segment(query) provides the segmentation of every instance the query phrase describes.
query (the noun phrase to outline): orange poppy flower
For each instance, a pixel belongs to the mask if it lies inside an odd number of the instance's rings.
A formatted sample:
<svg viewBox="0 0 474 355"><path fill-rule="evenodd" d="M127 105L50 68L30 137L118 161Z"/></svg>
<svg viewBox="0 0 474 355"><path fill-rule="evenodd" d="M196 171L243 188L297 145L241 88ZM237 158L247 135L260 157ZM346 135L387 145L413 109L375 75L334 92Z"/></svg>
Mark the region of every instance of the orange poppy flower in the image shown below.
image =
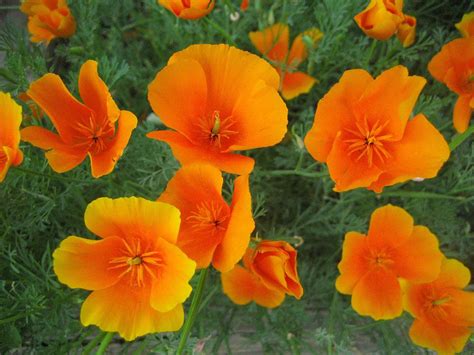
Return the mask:
<svg viewBox="0 0 474 355"><path fill-rule="evenodd" d="M247 304L253 301L264 307L271 308L279 306L283 301L286 294L293 296L298 299L302 298L303 290L297 272L297 252L291 245L283 241L269 241L265 240L258 243L255 248L248 248L243 260L244 267L237 265L228 272L221 274L221 278L224 292L235 303L241 305Z"/></svg>
<svg viewBox="0 0 474 355"><path fill-rule="evenodd" d="M172 12L176 16L183 19L198 19L205 16L210 13L213 9L215 4L215 0L158 0L159 4L167 9Z"/></svg>
<svg viewBox="0 0 474 355"><path fill-rule="evenodd" d="M253 54L225 45L192 45L185 50L175 53L149 86L148 99L154 111L161 119L163 123L175 131L156 131L149 133L148 137L167 142L171 147L175 156L183 165L195 162L209 163L226 172L240 174L248 174L253 170L254 160L249 157L232 153L237 150L244 150L275 145L282 140L286 131L288 109L277 91L279 79L276 71L266 62ZM176 101L181 97L186 97L187 104L183 105Z"/></svg>
<svg viewBox="0 0 474 355"><path fill-rule="evenodd" d="M19 148L20 136L20 126L22 119L22 108L12 99L8 93L0 92L0 182L3 182L10 167L20 165L23 159L23 154Z"/></svg>
<svg viewBox="0 0 474 355"><path fill-rule="evenodd" d="M403 46L406 47L410 46L415 41L415 34L416 18L403 14L403 0L371 0L369 4L365 10L355 16L354 19L359 27L367 36L380 40L386 40L396 33Z"/></svg>
<svg viewBox="0 0 474 355"><path fill-rule="evenodd" d="M345 235L342 258L338 268L341 274L336 281L336 289L343 294L352 295L352 307L358 313L365 316L370 316L376 320L381 319L390 319L400 316L402 312L402 293L399 278L415 283L432 282L439 274L443 256L439 250L437 238L425 226L413 226L413 218L404 209L390 205L376 209L372 214L369 229L367 236L356 232L350 232Z"/></svg>
<svg viewBox="0 0 474 355"><path fill-rule="evenodd" d="M412 314L415 319L409 331L410 338L417 345L435 350L438 354L454 354L462 351L472 332L474 325L474 293L462 290L469 285L471 277L469 269L455 259L444 259L438 278L430 283L418 284L404 283L404 305L406 310Z"/></svg>
<svg viewBox="0 0 474 355"><path fill-rule="evenodd" d="M416 76L409 76L406 67L396 66L384 72L374 80L366 71L359 69L346 71L338 83L319 101L313 126L305 138L305 144L309 152L316 160L327 163L331 178L336 182L334 191L345 191L363 186L379 193L385 187L417 177L428 178L436 176L443 163L448 159L450 152L448 145L443 137L431 123L421 114L416 115L413 119L409 118L419 94L426 82L424 78Z"/></svg>
<svg viewBox="0 0 474 355"><path fill-rule="evenodd" d="M456 39L444 45L439 53L434 56L428 65L428 69L433 77L437 80L443 83L452 91L459 95L458 99L455 105L453 115L453 121L455 129L461 133L467 129L474 109L474 37Z"/></svg>
<svg viewBox="0 0 474 355"><path fill-rule="evenodd" d="M44 42L48 43L53 39L59 37L66 38L72 36L76 30L76 22L67 4L67 0L24 0L21 5L20 10L28 16L28 29L31 35L31 42Z"/></svg>
<svg viewBox="0 0 474 355"><path fill-rule="evenodd" d="M36 126L24 128L21 132L22 139L42 149L47 150L46 157L52 169L59 173L67 172L80 164L88 155L91 161L92 176L98 178L111 172L126 146L133 131L138 123L134 113L119 110L112 98L105 83L98 77L97 62L89 60L82 66L79 76L79 91L84 104L75 99L70 93L59 76L49 73L32 83L27 93L50 118L58 133L52 132L44 128Z"/></svg>
<svg viewBox="0 0 474 355"><path fill-rule="evenodd" d="M254 226L251 208L251 198L247 175L235 178L232 204L227 204L221 194L223 182L222 174L218 169L210 165L193 164L182 167L169 182L159 200L176 206L181 211L182 221L177 244L190 258L196 261L198 269L208 267L211 262L216 269L222 272L230 270L242 257L248 245Z"/></svg>
<svg viewBox="0 0 474 355"><path fill-rule="evenodd" d="M464 15L461 21L455 25L458 30L459 30L463 37L473 37L474 35L474 12L469 12L471 13L464 14Z"/></svg>
<svg viewBox="0 0 474 355"><path fill-rule="evenodd" d="M322 32L316 28L312 28L298 35L293 42L290 50L289 47L289 27L284 24L278 23L261 31L253 32L248 33L251 41L260 53L267 57L280 74L280 90L283 97L287 100L294 98L301 94L309 92L317 80L303 72L297 71L297 67L308 57L308 50L303 38L306 37L312 41L314 47L323 36Z"/></svg>
<svg viewBox="0 0 474 355"><path fill-rule="evenodd" d="M54 269L59 281L73 288L80 288L93 291L83 303L80 316L82 324L86 326L93 324L108 332L117 332L128 341L149 333L171 331L177 331L182 325L184 316L182 304L188 297L192 290L188 283L195 271L195 264L175 245L180 223L180 212L174 207L165 203L148 201L140 198L131 197L115 199L99 198L88 205L84 217L87 228L102 239L93 240L72 236L65 239L53 253Z"/></svg>
<svg viewBox="0 0 474 355"><path fill-rule="evenodd" d="M242 11L246 11L248 8L249 4L249 0L242 0L240 7Z"/></svg>

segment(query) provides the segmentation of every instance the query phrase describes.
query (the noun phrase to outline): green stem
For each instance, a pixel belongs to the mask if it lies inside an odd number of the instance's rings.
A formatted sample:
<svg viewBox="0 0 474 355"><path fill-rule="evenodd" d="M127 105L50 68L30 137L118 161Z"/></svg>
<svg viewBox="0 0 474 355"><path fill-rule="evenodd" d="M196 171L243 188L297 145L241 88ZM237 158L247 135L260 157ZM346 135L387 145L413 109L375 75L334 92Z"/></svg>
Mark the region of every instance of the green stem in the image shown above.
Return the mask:
<svg viewBox="0 0 474 355"><path fill-rule="evenodd" d="M51 179L54 179L67 182L85 183L89 183L92 181L83 180L72 178L63 177L58 175L52 175L39 172L20 167L15 167L14 169L18 171L22 172L26 174L44 177Z"/></svg>
<svg viewBox="0 0 474 355"><path fill-rule="evenodd" d="M472 125L464 132L460 134L458 134L454 136L449 144L449 147L451 151L453 151L461 144L470 137L470 135L474 133L474 125Z"/></svg>
<svg viewBox="0 0 474 355"><path fill-rule="evenodd" d="M221 26L213 20L208 17L205 18L205 19L208 23L210 25L216 30L223 36L227 39L229 45L236 46L236 45L230 34Z"/></svg>
<svg viewBox="0 0 474 355"><path fill-rule="evenodd" d="M87 345L82 352L82 355L89 355L91 352L97 345L106 335L106 333L102 332L101 332L88 344Z"/></svg>
<svg viewBox="0 0 474 355"><path fill-rule="evenodd" d="M431 192L427 192L419 191L421 192L413 191L395 191L393 192L385 192L381 194L381 197L407 197L412 198L435 199L443 199L452 200L463 201L467 198L460 196L455 196L445 195Z"/></svg>
<svg viewBox="0 0 474 355"><path fill-rule="evenodd" d="M101 342L99 347L96 353L96 355L101 355L105 354L105 352L108 346L113 338L114 334L113 332L108 332L110 333L106 333L105 336Z"/></svg>
<svg viewBox="0 0 474 355"><path fill-rule="evenodd" d="M28 316L28 313L20 313L13 316L7 318L1 319L0 320L0 325L15 321L17 320L25 317Z"/></svg>
<svg viewBox="0 0 474 355"><path fill-rule="evenodd" d="M201 271L199 278L198 285L195 291L192 299L191 306L182 331L180 340L177 351L177 355L183 354L186 343L192 327L198 312L200 302L202 298L204 287L208 273L208 268L206 268Z"/></svg>
<svg viewBox="0 0 474 355"><path fill-rule="evenodd" d="M329 175L325 172L311 172L295 170L273 170L271 171L262 171L258 172L262 175L269 176L292 176L290 175L301 176L311 178L316 178L325 177Z"/></svg>
<svg viewBox="0 0 474 355"><path fill-rule="evenodd" d="M18 10L21 8L17 5L2 5L4 6L0 6L0 10Z"/></svg>

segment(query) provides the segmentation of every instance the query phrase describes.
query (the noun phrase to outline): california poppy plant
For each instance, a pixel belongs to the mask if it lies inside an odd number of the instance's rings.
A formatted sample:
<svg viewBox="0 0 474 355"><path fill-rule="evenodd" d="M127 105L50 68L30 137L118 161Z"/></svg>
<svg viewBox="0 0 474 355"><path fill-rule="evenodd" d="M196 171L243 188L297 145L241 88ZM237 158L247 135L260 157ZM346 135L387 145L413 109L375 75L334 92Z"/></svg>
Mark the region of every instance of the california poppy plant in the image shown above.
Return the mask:
<svg viewBox="0 0 474 355"><path fill-rule="evenodd" d="M455 25L456 27L462 35L464 37L473 37L474 35L474 11L464 15L461 21Z"/></svg>
<svg viewBox="0 0 474 355"><path fill-rule="evenodd" d="M8 93L0 92L0 183L4 180L8 171L11 166L18 166L23 161L23 154L19 148L20 138L20 126L22 119L22 108L12 99Z"/></svg>
<svg viewBox="0 0 474 355"><path fill-rule="evenodd" d="M108 332L117 332L128 341L148 333L174 331L181 327L184 319L182 304L192 291L188 282L195 272L195 262L191 260L176 246L176 242L180 223L180 213L175 207L161 202L155 202L133 197L118 199L100 198L89 204L85 212L85 224L90 231L99 236L100 240L92 240L74 236L67 237L53 253L54 269L59 281L73 288L80 288L93 291L83 303L80 316L82 324L86 326L93 324Z"/></svg>
<svg viewBox="0 0 474 355"><path fill-rule="evenodd" d="M166 142L170 145L175 157L184 165L191 163L209 163L226 172L246 175L252 171L255 162L252 158L233 153L238 150L244 150L275 145L282 140L286 131L287 119L287 107L277 92L279 80L278 74L267 62L252 54L226 45L193 45L184 50L176 53L170 59L167 66L159 72L148 88L148 99L154 111L166 126L170 127L174 131L156 131L149 133L147 137ZM187 104L183 106L175 99L186 96Z"/></svg>
<svg viewBox="0 0 474 355"><path fill-rule="evenodd" d="M437 277L440 271L443 256L439 249L437 238L425 226L414 226L413 218L403 209L392 205L388 205L375 210L371 217L369 229L367 236L356 232L350 232L345 235L343 246L342 259L338 266L340 274L336 281L336 287L338 291L344 294L352 295L352 307L358 313L365 316L370 316L376 320L383 319L390 319L400 316L402 312L402 293L399 278L415 283L431 282Z"/></svg>
<svg viewBox="0 0 474 355"><path fill-rule="evenodd" d="M414 42L415 36L416 18L403 14L403 0L371 0L369 4L365 10L355 16L354 19L361 30L368 36L380 40L386 40L396 33L399 39L404 47L410 46Z"/></svg>
<svg viewBox="0 0 474 355"><path fill-rule="evenodd" d="M421 114L416 115L413 119L409 119L417 99L426 81L423 77L409 76L406 67L396 66L384 72L374 79L366 71L359 69L346 71L340 80L318 103L313 126L305 138L305 144L309 152L316 160L327 163L330 175L335 182L335 191L345 191L361 187L365 187L376 192L381 192L385 187L417 177L430 178L436 175L450 154L448 144L436 128Z"/></svg>
<svg viewBox="0 0 474 355"><path fill-rule="evenodd" d="M432 349L441 354L454 354L462 351L472 333L472 327L474 327L474 292L462 290L468 286L471 278L469 269L460 262L454 259L444 259L440 273L437 279L429 283L418 284L404 283L404 302L405 308L415 319L410 329L409 334L413 342L420 346Z"/></svg>
<svg viewBox="0 0 474 355"><path fill-rule="evenodd" d="M181 212L182 221L177 244L190 258L196 261L198 269L208 267L211 262L216 269L222 272L230 270L242 257L248 245L254 226L251 208L251 197L249 189L248 175L235 178L233 197L230 206L222 196L222 190L223 180L221 172L211 165L193 164L182 167L169 182L159 200L176 206Z"/></svg>
<svg viewBox="0 0 474 355"><path fill-rule="evenodd" d="M242 305L247 304L252 301L264 307L271 308L279 306L283 301L286 294L293 296L298 299L302 298L303 290L297 272L297 252L289 243L282 241L275 241L263 240L254 248L249 247L243 258L243 267L238 265L228 272L220 274L224 291L234 303Z"/></svg>
<svg viewBox="0 0 474 355"><path fill-rule="evenodd" d="M56 129L57 133L38 126L25 127L21 132L21 139L47 151L46 156L51 167L55 172L62 173L68 171L80 164L88 155L91 161L92 176L97 178L112 172L130 137L137 124L137 120L134 114L128 111L119 110L112 98L105 83L98 77L97 62L90 60L82 65L79 76L79 92L84 103L79 102L70 93L59 76L50 73L45 75L31 84L27 94L48 115Z"/></svg>
<svg viewBox="0 0 474 355"><path fill-rule="evenodd" d="M164 7L170 11L176 16L183 19L198 19L210 13L213 9L215 4L215 0L158 0L159 4Z"/></svg>
<svg viewBox="0 0 474 355"><path fill-rule="evenodd" d="M248 9L249 3L250 0L242 0L240 7L242 11L246 11Z"/></svg>
<svg viewBox="0 0 474 355"><path fill-rule="evenodd" d="M428 65L428 69L433 77L437 80L445 84L449 89L457 94L458 98L454 107L453 116L453 123L456 130L461 133L467 130L474 108L474 37L466 37L453 40L442 47L441 51L432 58Z"/></svg>
<svg viewBox="0 0 474 355"><path fill-rule="evenodd" d="M53 39L59 37L63 37L63 38L72 36L76 30L76 22L67 4L67 0L24 0L21 5L20 10L28 16L28 29L31 35L31 42L44 42L48 43Z"/></svg>
<svg viewBox="0 0 474 355"><path fill-rule="evenodd" d="M264 55L278 71L280 75L280 90L283 97L287 100L297 97L301 94L309 92L317 80L309 75L297 70L298 66L308 57L308 50L307 46L314 46L319 42L323 35L321 31L316 28L312 28L298 35L294 40L290 50L289 43L289 27L284 24L278 23L261 31L253 32L249 32L249 38L258 51ZM304 41L306 37L308 41Z"/></svg>

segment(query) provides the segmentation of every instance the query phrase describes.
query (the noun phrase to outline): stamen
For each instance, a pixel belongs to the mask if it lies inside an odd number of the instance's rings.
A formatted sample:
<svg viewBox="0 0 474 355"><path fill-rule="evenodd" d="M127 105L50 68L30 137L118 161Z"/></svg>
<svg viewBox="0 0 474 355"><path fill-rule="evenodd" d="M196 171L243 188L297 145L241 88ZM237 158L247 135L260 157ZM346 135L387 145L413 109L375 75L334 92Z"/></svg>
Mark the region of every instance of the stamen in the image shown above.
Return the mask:
<svg viewBox="0 0 474 355"><path fill-rule="evenodd" d="M214 201L209 202L204 202L197 206L196 210L192 212L190 216L187 217L186 221L192 224L192 228L196 230L201 230L208 231L213 234L217 232L225 230L225 223L229 216L226 206L223 204L218 203Z"/></svg>

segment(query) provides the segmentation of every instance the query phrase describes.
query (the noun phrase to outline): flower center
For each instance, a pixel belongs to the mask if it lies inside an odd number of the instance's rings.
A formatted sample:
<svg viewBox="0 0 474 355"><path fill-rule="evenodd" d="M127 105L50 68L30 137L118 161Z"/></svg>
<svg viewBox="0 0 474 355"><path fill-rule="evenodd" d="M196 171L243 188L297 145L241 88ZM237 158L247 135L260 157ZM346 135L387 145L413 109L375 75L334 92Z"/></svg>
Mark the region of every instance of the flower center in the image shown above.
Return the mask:
<svg viewBox="0 0 474 355"><path fill-rule="evenodd" d="M4 165L7 161L7 156L4 152L2 148L0 151L0 167Z"/></svg>
<svg viewBox="0 0 474 355"><path fill-rule="evenodd" d="M235 129L235 122L231 116L226 117L222 117L219 110L214 110L212 114L201 118L197 124L201 140L215 148L222 149L226 149L230 142L229 141L232 136L238 133Z"/></svg>
<svg viewBox="0 0 474 355"><path fill-rule="evenodd" d="M107 148L108 142L112 139L115 130L113 124L111 124L109 120L105 120L99 123L95 122L95 119L91 116L88 123L77 123L76 131L80 134L76 137L78 142L75 146L86 148L88 152L95 154L99 153Z"/></svg>
<svg viewBox="0 0 474 355"><path fill-rule="evenodd" d="M376 267L390 268L393 264L394 263L391 252L390 251L383 249L384 250L371 251L370 255L368 257L372 265Z"/></svg>
<svg viewBox="0 0 474 355"><path fill-rule="evenodd" d="M108 269L123 269L122 273L118 276L121 278L126 276L129 277L130 286L142 287L148 279L156 277L156 269L163 265L162 259L157 251L151 251L147 248L142 246L138 238L135 243L130 243L124 240L124 247L122 251L123 256L114 258L108 262L112 265Z"/></svg>
<svg viewBox="0 0 474 355"><path fill-rule="evenodd" d="M385 160L391 157L391 155L383 144L392 140L392 135L383 132L389 122L388 121L382 124L378 120L370 127L366 118L363 123L356 122L356 129L345 128L346 133L350 136L342 141L348 145L348 155L356 155L356 162L365 157L370 168L374 164L374 160L377 159L377 163L382 164L386 161Z"/></svg>
<svg viewBox="0 0 474 355"><path fill-rule="evenodd" d="M228 218L229 218L229 207L223 203L219 203L216 201L207 201L200 203L197 207L186 219L187 222L191 224L194 230L209 233L213 236L218 233L226 230Z"/></svg>
<svg viewBox="0 0 474 355"><path fill-rule="evenodd" d="M451 300L451 296L443 291L437 290L432 287L429 288L424 291L424 297L425 301L423 306L425 314L431 318L437 320L444 320L448 315L448 310L449 304Z"/></svg>

